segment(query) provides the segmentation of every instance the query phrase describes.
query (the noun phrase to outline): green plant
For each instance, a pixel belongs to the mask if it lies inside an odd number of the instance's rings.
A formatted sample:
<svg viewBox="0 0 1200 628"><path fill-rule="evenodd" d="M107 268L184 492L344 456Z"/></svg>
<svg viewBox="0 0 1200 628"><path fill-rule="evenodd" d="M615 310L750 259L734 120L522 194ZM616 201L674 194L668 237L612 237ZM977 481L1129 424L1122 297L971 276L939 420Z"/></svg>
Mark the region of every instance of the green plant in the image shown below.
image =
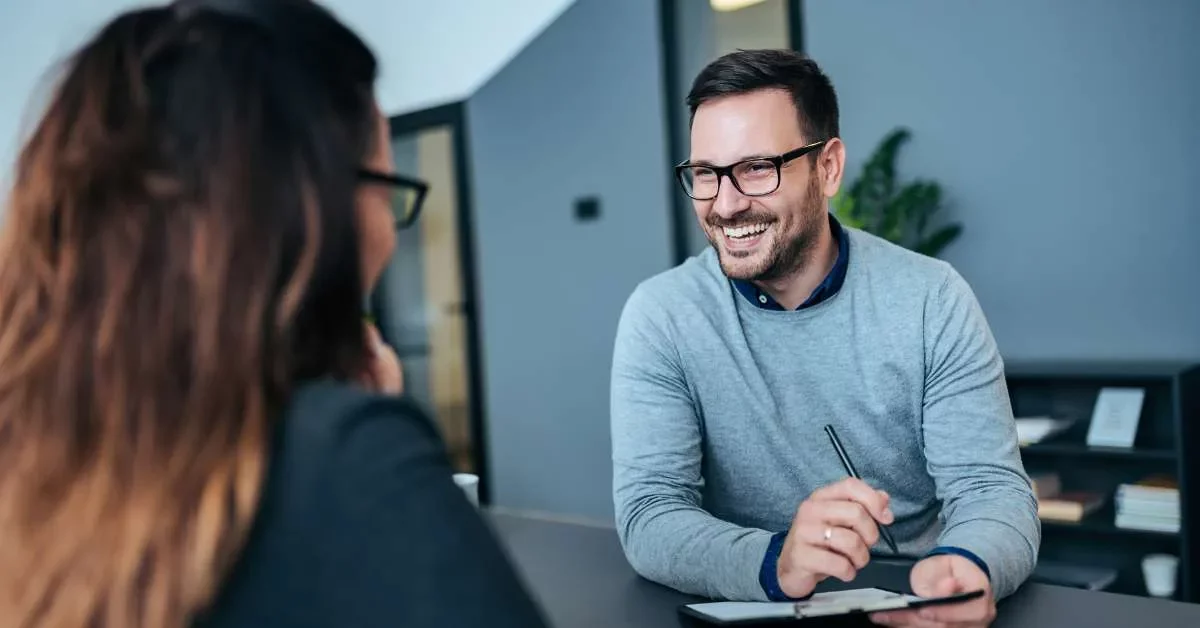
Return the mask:
<svg viewBox="0 0 1200 628"><path fill-rule="evenodd" d="M925 180L916 180L901 186L897 185L896 160L901 147L910 137L910 130L898 127L883 139L865 163L859 176L848 187L844 185L832 201L833 212L842 224L863 230L920 253L935 257L962 233L962 224L951 223L936 227L933 219L942 207L942 191L938 183Z"/></svg>

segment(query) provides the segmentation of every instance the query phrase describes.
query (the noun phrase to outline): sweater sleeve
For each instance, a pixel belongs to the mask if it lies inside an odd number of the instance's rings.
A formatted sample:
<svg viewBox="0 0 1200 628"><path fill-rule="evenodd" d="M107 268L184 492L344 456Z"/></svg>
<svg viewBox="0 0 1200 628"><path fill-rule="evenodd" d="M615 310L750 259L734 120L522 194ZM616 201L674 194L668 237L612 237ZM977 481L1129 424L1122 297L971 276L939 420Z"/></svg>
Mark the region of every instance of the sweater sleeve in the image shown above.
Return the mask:
<svg viewBox="0 0 1200 628"><path fill-rule="evenodd" d="M772 535L767 531L740 527L712 516L701 507L702 428L672 342L665 330L665 312L639 288L628 301L622 314L615 343L611 393L614 496L618 532L627 558L640 575L686 593L731 600L766 600L758 575Z"/></svg>
<svg viewBox="0 0 1200 628"><path fill-rule="evenodd" d="M948 268L948 278L927 304L925 326L925 395L923 403L923 439L928 471L935 482L945 525L937 544L963 548L983 559L990 569L994 594L999 598L1009 595L1033 572L1041 535L1036 500L1020 457L1013 414L1006 385L1002 360L981 308L966 281L954 270Z"/></svg>

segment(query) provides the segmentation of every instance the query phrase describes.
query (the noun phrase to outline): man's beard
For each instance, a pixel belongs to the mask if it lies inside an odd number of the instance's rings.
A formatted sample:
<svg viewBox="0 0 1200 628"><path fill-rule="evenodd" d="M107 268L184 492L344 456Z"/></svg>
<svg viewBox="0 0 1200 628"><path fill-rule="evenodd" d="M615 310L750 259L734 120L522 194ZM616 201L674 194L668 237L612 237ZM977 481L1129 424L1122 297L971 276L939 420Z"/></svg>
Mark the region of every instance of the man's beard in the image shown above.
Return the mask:
<svg viewBox="0 0 1200 628"><path fill-rule="evenodd" d="M827 228L827 219L819 183L814 176L804 197L802 210L795 215L796 222L796 234L787 240L786 235L777 231L764 262L756 269L738 269L726 257L716 239L721 237L722 228L769 222L778 231L779 223L770 216L749 212L733 221L723 221L714 214L710 215L708 223L717 234L708 233L709 242L717 252L722 272L731 279L753 281L773 281L801 271L810 258L820 234L820 229Z"/></svg>

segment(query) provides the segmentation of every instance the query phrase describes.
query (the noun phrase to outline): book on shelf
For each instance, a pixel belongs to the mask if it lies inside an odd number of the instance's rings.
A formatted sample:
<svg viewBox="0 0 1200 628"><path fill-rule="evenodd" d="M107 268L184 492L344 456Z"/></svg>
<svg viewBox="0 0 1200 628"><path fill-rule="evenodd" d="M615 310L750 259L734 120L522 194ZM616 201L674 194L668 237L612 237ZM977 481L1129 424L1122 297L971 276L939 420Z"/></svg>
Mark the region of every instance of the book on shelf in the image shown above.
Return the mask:
<svg viewBox="0 0 1200 628"><path fill-rule="evenodd" d="M1179 517L1159 517L1118 512L1115 519L1114 524L1117 528L1170 533L1178 533L1181 528L1181 521Z"/></svg>
<svg viewBox="0 0 1200 628"><path fill-rule="evenodd" d="M1144 478L1135 483L1123 483L1118 488L1118 494L1124 494L1140 498L1151 499L1177 500L1179 495L1179 485L1177 480L1172 476L1164 474L1155 474Z"/></svg>
<svg viewBox="0 0 1200 628"><path fill-rule="evenodd" d="M1114 523L1119 528L1167 532L1178 532L1180 528L1181 510L1178 482L1172 476L1159 474L1146 477L1135 483L1121 484L1117 489L1115 498L1116 510L1116 519Z"/></svg>
<svg viewBox="0 0 1200 628"><path fill-rule="evenodd" d="M1118 495L1115 501L1117 514L1123 513L1153 517L1168 518L1172 517L1178 519L1181 515L1181 510L1178 501L1174 503L1155 501L1131 500Z"/></svg>
<svg viewBox="0 0 1200 628"><path fill-rule="evenodd" d="M1038 499L1038 515L1040 519L1052 521L1073 522L1079 522L1085 517L1100 509L1106 501L1106 496L1101 493L1086 491L1071 491L1060 493L1056 496Z"/></svg>
<svg viewBox="0 0 1200 628"><path fill-rule="evenodd" d="M1106 500L1106 495L1094 492L1076 491L1063 492L1061 476L1056 472L1049 471L1030 474L1031 485L1038 502L1038 517L1044 520L1070 522L1077 522L1101 507Z"/></svg>
<svg viewBox="0 0 1200 628"><path fill-rule="evenodd" d="M1062 490L1061 479L1058 473L1052 472L1043 472L1039 473L1031 473L1030 478L1034 494L1036 498L1040 499L1053 497L1059 494Z"/></svg>

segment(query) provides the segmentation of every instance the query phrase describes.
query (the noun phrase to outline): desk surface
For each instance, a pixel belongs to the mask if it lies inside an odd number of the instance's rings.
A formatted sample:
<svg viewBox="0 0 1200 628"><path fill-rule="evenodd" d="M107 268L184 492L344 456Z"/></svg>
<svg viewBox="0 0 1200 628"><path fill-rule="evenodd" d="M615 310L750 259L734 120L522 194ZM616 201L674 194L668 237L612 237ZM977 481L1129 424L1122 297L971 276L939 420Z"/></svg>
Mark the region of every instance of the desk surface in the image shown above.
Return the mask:
<svg viewBox="0 0 1200 628"><path fill-rule="evenodd" d="M639 578L625 560L614 529L558 522L493 512L489 517L526 582L556 628L652 628L681 626L677 606L699 600ZM1200 627L1200 605L1188 604L1030 583L1000 604L994 628L1081 626L1100 628L1137 626L1151 622L1155 628ZM874 562L850 586L839 583L828 588L869 586L906 587L907 565Z"/></svg>

